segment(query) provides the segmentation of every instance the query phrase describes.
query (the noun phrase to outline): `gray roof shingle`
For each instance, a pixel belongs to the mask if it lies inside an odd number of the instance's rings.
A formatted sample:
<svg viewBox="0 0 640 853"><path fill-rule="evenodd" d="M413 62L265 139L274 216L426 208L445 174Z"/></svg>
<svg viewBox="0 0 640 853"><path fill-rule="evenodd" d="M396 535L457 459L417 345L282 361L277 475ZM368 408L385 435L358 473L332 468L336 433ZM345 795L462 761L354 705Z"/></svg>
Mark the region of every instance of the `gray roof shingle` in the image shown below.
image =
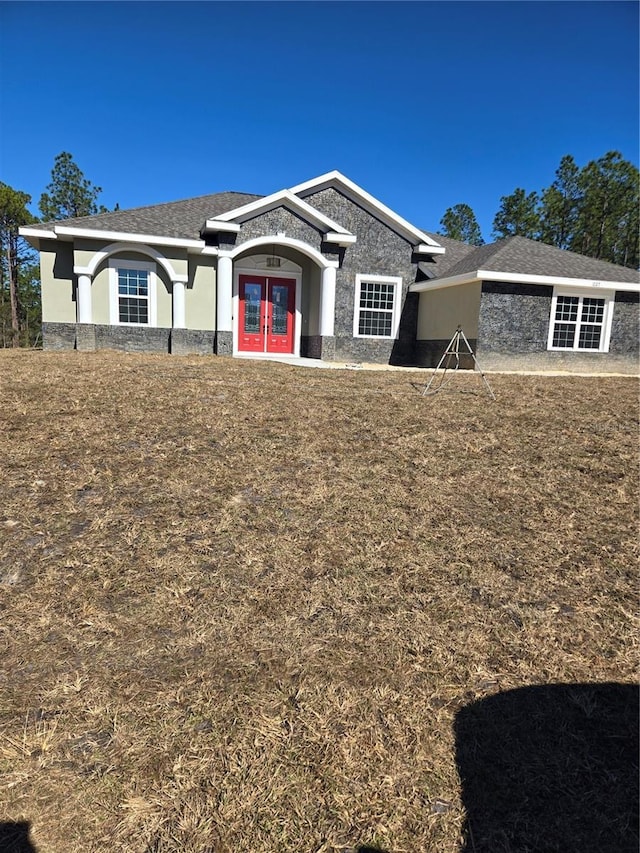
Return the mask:
<svg viewBox="0 0 640 853"><path fill-rule="evenodd" d="M200 239L200 230L208 218L214 218L223 213L263 197L259 195L231 192L222 192L173 202L99 214L94 216L82 217L37 224L31 227L36 229L49 230L55 225L80 227L88 229L152 235L183 239Z"/></svg>
<svg viewBox="0 0 640 853"><path fill-rule="evenodd" d="M510 237L481 247L474 247L432 232L423 231L447 250L445 254L420 263L420 268L431 280L471 273L481 269L497 272L637 283L640 279L638 271L567 251L519 236ZM73 226L99 231L112 231L160 236L181 239L199 239L202 226L206 220L264 197L260 195L232 192L223 192L177 201L77 218L35 224L31 227L37 230L50 230L54 225Z"/></svg>
<svg viewBox="0 0 640 853"><path fill-rule="evenodd" d="M438 272L437 278L452 277L481 269L497 272L528 275L534 275L635 283L640 282L640 273L636 270L580 255L519 236L513 236L475 249L460 258L451 266L447 266Z"/></svg>
<svg viewBox="0 0 640 853"><path fill-rule="evenodd" d="M429 261L424 261L420 262L420 266L429 278L442 277L455 265L472 252L475 251L475 247L460 241L443 236L439 234L424 230L422 231L434 240L446 250L444 255L436 255Z"/></svg>

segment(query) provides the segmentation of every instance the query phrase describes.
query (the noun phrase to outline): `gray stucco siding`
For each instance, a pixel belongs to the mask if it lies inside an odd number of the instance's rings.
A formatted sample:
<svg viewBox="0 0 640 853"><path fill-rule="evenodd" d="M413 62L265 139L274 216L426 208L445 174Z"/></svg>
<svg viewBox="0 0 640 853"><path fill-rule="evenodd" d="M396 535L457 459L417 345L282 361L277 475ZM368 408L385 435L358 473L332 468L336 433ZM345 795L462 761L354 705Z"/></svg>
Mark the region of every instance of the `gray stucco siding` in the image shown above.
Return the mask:
<svg viewBox="0 0 640 853"><path fill-rule="evenodd" d="M567 370L573 372L607 371L629 373L636 372L638 367L638 342L640 331L638 293L616 292L613 310L609 352L569 351L551 351L547 349L553 287L489 282L483 282L480 307L477 357L483 369L496 370Z"/></svg>
<svg viewBox="0 0 640 853"><path fill-rule="evenodd" d="M412 261L412 245L385 224L335 189L328 188L306 197L305 201L357 236L357 241L342 253L341 263L336 276L335 349L337 360L406 363L412 359L416 333L417 301L412 299L407 305L407 289L416 280L417 264ZM402 278L401 311L398 339L353 337L355 301L355 281L358 274L368 274Z"/></svg>
<svg viewBox="0 0 640 853"><path fill-rule="evenodd" d="M515 354L546 351L553 288L549 286L524 285L496 282L483 282L481 295L478 328L478 353L495 352Z"/></svg>
<svg viewBox="0 0 640 853"><path fill-rule="evenodd" d="M636 293L617 291L615 298L611 330L610 345L610 352L616 354L630 354L637 358L640 338L640 294Z"/></svg>
<svg viewBox="0 0 640 853"><path fill-rule="evenodd" d="M285 233L287 237L301 240L319 251L321 243L321 232L298 215L283 207L280 207L259 215L243 223L239 234L236 240L236 247L240 247L242 243L260 237L275 235L279 232Z"/></svg>

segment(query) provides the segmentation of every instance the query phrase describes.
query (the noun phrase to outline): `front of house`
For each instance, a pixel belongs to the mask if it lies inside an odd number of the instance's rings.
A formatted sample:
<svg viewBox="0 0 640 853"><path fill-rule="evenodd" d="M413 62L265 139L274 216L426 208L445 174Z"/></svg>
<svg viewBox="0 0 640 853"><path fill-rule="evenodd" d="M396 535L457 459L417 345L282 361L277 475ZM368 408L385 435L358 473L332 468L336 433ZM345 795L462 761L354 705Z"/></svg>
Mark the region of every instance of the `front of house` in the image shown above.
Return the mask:
<svg viewBox="0 0 640 853"><path fill-rule="evenodd" d="M265 197L229 192L155 206L21 228L21 233L40 251L44 349L101 349L271 357L304 356L323 360L428 366L435 365L459 324L489 367L500 369L557 365L578 370L599 367L633 372L637 370L639 278L636 272L514 237L479 250L416 228L338 172L333 172Z"/></svg>

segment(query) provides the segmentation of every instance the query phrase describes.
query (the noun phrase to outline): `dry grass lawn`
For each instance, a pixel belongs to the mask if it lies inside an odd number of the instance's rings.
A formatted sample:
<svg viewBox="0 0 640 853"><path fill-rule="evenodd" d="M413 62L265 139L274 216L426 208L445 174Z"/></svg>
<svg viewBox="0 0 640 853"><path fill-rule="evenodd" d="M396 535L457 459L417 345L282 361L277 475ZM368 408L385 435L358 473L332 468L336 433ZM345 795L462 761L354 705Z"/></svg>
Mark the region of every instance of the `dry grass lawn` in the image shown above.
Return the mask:
<svg viewBox="0 0 640 853"><path fill-rule="evenodd" d="M632 810L638 780L627 774L629 693L615 706L616 688L637 680L638 390L636 379L493 376L496 402L489 400L477 375L457 376L450 392L422 398L423 373L316 370L239 360L114 354L0 352L0 821L28 821L37 853L250 853L382 850L397 853L420 851L638 850ZM554 780L526 753L529 721L540 749L539 705L548 694L508 690L561 683L554 755L566 751ZM532 809L509 804L510 754L536 792ZM605 725L608 747L591 767L589 742ZM489 801L502 805L493 817L479 804L478 778ZM559 791L577 810L573 823L557 804ZM582 722L595 724L581 742L571 727ZM487 718L494 733L493 748L485 752ZM583 766L570 772L571 757L579 752ZM604 684L605 699L583 686ZM517 697L505 713L503 697Z"/></svg>

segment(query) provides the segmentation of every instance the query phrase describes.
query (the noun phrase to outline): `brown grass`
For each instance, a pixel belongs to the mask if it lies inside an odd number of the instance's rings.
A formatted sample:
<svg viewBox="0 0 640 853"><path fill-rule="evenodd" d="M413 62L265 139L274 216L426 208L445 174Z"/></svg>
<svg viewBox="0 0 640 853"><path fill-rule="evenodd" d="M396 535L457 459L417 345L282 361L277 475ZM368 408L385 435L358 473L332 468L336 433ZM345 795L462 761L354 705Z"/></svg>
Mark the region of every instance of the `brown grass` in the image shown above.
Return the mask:
<svg viewBox="0 0 640 853"><path fill-rule="evenodd" d="M494 376L495 403L486 396L477 375L457 376L450 392L423 399L420 373L311 370L257 362L117 354L2 353L1 367L0 587L0 820L28 820L38 853L109 851L205 853L356 850L366 845L394 853L460 850L469 805L460 786L455 729L459 711L486 697L531 684L628 682L636 680L638 452L637 383L634 379ZM488 849L472 825L467 850ZM505 832L502 850L520 850Z"/></svg>

